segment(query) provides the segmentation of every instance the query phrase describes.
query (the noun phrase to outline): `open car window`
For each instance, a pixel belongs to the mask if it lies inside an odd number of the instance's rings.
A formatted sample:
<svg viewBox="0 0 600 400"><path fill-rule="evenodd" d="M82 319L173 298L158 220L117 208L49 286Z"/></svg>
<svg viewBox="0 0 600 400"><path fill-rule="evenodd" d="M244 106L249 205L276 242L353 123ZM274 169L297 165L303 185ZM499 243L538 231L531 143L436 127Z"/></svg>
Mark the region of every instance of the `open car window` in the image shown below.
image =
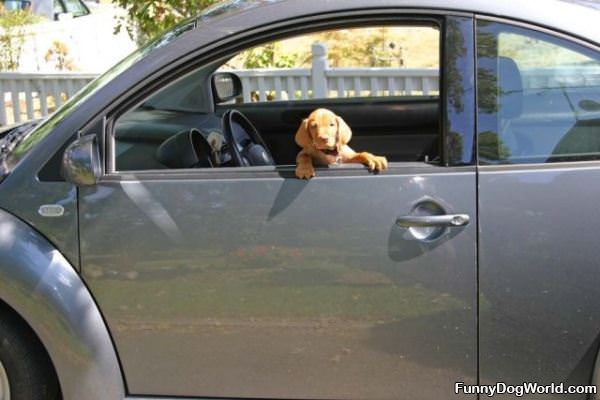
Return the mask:
<svg viewBox="0 0 600 400"><path fill-rule="evenodd" d="M258 133L275 166L294 166L299 149L294 136L303 121L314 109L325 108L339 116L353 132L349 146L359 152L369 152L387 158L389 162L437 162L440 158L440 39L440 27L432 21L415 21L402 24L353 27L325 30L267 42L235 53L219 64L202 67L158 90L121 116L114 124L115 170L133 171L182 168L214 168L258 166L251 161L239 163L232 155L232 142L227 139L223 120L231 110L239 111ZM223 73L232 74L239 83L238 92L226 99L217 98L212 76ZM237 145L243 153L253 136L237 128L247 125L238 121L232 124ZM194 148L191 154L187 153L189 164L176 162L185 157L184 142ZM175 144L175 135L188 136ZM164 157L166 145L170 150L168 161ZM192 139L198 135L190 130L196 130L203 138Z"/></svg>
<svg viewBox="0 0 600 400"><path fill-rule="evenodd" d="M222 66L219 70L235 72L241 79L243 87L242 103L284 100L302 100L324 98L384 97L403 96L439 96L439 29L434 26L381 26L366 28L340 29L299 36L254 47L239 54Z"/></svg>

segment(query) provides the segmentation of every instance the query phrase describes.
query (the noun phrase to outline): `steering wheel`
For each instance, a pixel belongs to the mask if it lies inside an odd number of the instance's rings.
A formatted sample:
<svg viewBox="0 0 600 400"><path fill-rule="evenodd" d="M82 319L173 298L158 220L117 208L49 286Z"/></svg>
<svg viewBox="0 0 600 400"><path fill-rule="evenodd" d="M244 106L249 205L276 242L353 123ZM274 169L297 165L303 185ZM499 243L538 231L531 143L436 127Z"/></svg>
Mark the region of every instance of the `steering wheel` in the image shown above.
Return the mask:
<svg viewBox="0 0 600 400"><path fill-rule="evenodd" d="M226 112L222 117L223 127L223 133L225 138L235 166L252 166L275 165L274 160L266 144L253 124L239 111L233 109Z"/></svg>

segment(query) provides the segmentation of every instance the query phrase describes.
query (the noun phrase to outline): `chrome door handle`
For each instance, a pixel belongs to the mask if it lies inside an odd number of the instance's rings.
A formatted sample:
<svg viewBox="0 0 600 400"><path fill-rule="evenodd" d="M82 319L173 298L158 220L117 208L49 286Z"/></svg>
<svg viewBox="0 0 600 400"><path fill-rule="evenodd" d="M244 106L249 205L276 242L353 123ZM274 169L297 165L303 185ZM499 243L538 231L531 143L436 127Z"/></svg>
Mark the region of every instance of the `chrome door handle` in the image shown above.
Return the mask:
<svg viewBox="0 0 600 400"><path fill-rule="evenodd" d="M414 227L458 227L467 225L470 220L469 214L448 214L446 215L434 215L420 216L410 215L398 217L395 223L399 226L407 228Z"/></svg>

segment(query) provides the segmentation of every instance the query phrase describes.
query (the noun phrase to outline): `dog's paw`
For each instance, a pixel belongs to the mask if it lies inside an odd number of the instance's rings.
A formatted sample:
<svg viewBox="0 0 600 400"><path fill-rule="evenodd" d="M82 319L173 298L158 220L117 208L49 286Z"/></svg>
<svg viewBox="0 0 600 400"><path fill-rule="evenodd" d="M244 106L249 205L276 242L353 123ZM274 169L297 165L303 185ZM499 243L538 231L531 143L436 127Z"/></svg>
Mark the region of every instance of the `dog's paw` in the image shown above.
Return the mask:
<svg viewBox="0 0 600 400"><path fill-rule="evenodd" d="M300 165L296 167L295 174L297 178L302 179L309 179L315 176L315 171L312 165Z"/></svg>
<svg viewBox="0 0 600 400"><path fill-rule="evenodd" d="M378 172L387 169L388 165L387 159L385 157L375 156L369 156L366 161L368 167L370 171Z"/></svg>

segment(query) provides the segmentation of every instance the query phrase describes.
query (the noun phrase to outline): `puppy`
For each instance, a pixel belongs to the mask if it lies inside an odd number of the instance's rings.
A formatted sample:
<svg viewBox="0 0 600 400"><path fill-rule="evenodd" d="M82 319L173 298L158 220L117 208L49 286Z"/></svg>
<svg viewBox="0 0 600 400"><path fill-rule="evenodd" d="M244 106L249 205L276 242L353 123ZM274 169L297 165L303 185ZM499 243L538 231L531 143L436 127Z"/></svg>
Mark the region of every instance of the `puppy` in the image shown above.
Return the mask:
<svg viewBox="0 0 600 400"><path fill-rule="evenodd" d="M295 136L295 141L302 149L296 157L297 164L295 172L297 178L308 179L315 176L314 164L323 165L328 165L340 163L358 163L366 165L370 171L378 172L387 168L387 159L365 152L357 153L348 146L352 134L351 130L345 122L331 111L322 108L314 111L307 118L303 120Z"/></svg>

